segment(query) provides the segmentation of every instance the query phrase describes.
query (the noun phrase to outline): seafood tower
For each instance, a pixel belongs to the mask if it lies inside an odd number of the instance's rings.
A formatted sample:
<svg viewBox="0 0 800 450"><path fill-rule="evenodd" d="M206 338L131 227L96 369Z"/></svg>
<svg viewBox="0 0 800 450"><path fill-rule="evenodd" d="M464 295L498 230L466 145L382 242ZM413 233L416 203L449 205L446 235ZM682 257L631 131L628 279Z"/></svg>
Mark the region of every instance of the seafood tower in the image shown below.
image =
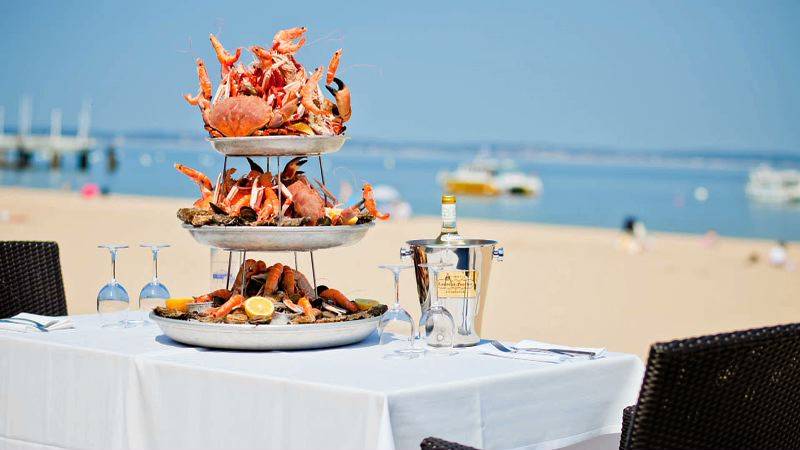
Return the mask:
<svg viewBox="0 0 800 450"><path fill-rule="evenodd" d="M221 80L215 90L203 60L196 60L199 89L195 95L185 95L186 102L199 108L213 148L224 155L223 167L215 181L191 167L176 163L175 168L199 186L200 196L190 208L181 208L176 215L198 243L228 251L228 281L226 288L195 297L191 302L171 308L158 308L150 315L169 337L191 345L244 349L284 349L317 348L358 342L373 332L386 306L373 301L351 301L343 292L317 284L313 251L353 244L361 240L377 219L389 219L377 207L370 184L363 184L361 200L352 205L341 205L326 185L322 155L338 151L347 139L343 134L351 114L349 89L336 75L342 51L337 49L328 65L308 72L294 57L305 41L306 27L278 31L270 48L252 46L253 63L246 65L241 62L242 48L231 54L214 35L209 36L220 65ZM294 251L294 266L247 259L247 251L272 252ZM250 171L240 174L228 167L228 157L246 157ZM299 252L309 254L310 278L298 269ZM319 178L307 173L309 158L318 160ZM323 80L331 98L327 98L319 85Z"/></svg>

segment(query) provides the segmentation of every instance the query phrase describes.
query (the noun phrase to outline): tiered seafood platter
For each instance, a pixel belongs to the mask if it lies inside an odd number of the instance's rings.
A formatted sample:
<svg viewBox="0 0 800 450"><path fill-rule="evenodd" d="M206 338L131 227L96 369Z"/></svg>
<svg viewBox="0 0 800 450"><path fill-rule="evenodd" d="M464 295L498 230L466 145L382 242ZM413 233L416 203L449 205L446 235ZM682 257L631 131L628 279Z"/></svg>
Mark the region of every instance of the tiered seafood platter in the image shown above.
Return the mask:
<svg viewBox="0 0 800 450"><path fill-rule="evenodd" d="M221 80L215 91L203 60L197 59L198 94L184 96L187 102L199 108L211 145L226 158L215 184L206 174L180 163L174 167L200 187L200 196L192 206L178 210L178 219L198 243L229 251L227 287L189 299L172 299L150 314L168 337L185 344L216 348L254 350L280 350L318 348L356 343L372 333L387 307L373 300L351 300L339 290L317 285L313 251L358 243L377 220L386 220L390 216L379 211L370 183L363 183L360 199L350 206L340 202L326 186L321 155L338 151L347 139L343 134L351 114L349 89L336 75L342 50L335 51L326 72L322 66L308 73L294 56L304 43L305 27L278 31L271 47L249 46L255 60L249 65L240 64L241 48L230 54L214 36L210 38L221 67ZM248 259L247 251L294 251L294 267ZM308 252L311 264L311 282L297 268L297 252ZM228 157L246 157L250 171L237 177L235 168L228 168ZM310 155L319 161L319 179L313 178L302 170ZM241 253L241 264L235 277L231 277L233 252ZM318 83L323 80L334 101L327 99ZM259 164L255 158L266 158L266 170ZM281 166L281 156L291 159Z"/></svg>

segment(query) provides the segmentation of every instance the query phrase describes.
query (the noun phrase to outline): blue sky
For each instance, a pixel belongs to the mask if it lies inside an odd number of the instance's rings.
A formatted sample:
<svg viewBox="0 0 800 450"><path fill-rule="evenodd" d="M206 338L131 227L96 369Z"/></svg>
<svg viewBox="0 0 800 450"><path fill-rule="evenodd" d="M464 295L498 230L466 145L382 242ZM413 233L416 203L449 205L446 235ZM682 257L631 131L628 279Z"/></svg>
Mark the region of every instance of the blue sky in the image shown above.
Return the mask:
<svg viewBox="0 0 800 450"><path fill-rule="evenodd" d="M318 2L214 1L185 3L164 1L109 2L67 1L50 2L5 0L0 7L0 52L6 61L0 75L0 105L6 106L8 123L15 125L19 96L29 93L34 98L35 122L46 125L51 107L63 107L66 126L74 125L82 98L92 98L94 127L106 130L171 130L194 133L202 127L196 111L184 104L179 95L197 90L192 59L200 55L217 68L206 35L215 31L227 47L269 43L276 29L307 25L311 43L297 55L307 68L325 64L334 49L344 47L341 74L352 90L354 115L349 130L356 137L442 141L506 141L625 148L730 148L800 150L800 1L682 1L660 2L626 1L491 2L487 1Z"/></svg>

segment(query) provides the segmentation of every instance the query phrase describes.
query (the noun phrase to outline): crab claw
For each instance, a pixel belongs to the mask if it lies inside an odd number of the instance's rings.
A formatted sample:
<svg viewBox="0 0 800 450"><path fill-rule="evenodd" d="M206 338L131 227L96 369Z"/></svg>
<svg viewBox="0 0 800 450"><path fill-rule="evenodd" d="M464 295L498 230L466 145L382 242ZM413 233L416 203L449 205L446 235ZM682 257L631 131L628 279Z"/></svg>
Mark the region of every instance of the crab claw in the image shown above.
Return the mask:
<svg viewBox="0 0 800 450"><path fill-rule="evenodd" d="M246 157L247 160L250 167L250 170L258 173L263 174L264 170L254 161L249 157Z"/></svg>
<svg viewBox="0 0 800 450"><path fill-rule="evenodd" d="M345 83L344 85L343 81L336 77L334 77L332 82L336 84L335 88L330 84L329 84L325 86L328 91L329 92L335 97L337 93L341 90L345 88Z"/></svg>
<svg viewBox="0 0 800 450"><path fill-rule="evenodd" d="M303 172L299 170L301 166L305 164L308 161L306 157L296 157L287 163L281 175L281 181L285 184L291 184L297 177L297 176L302 174Z"/></svg>
<svg viewBox="0 0 800 450"><path fill-rule="evenodd" d="M334 77L333 81L336 86L328 85L325 86L328 91L333 95L336 101L335 107L331 110L334 114L342 119L342 123L347 122L351 116L351 101L349 88L345 85L343 81L338 78Z"/></svg>

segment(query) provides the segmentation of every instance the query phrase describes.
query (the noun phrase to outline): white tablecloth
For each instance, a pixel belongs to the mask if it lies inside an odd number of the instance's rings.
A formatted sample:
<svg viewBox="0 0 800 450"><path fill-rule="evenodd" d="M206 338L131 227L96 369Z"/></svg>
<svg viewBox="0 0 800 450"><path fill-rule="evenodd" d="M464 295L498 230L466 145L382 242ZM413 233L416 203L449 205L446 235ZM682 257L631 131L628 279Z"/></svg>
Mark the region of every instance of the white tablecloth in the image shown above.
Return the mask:
<svg viewBox="0 0 800 450"><path fill-rule="evenodd" d="M296 352L247 352L206 350L183 346L164 337L156 325L133 329L100 328L99 316L75 316L76 329L47 333L18 333L0 330L0 449L66 448L73 449L229 449L244 448L283 449L415 449L423 438L431 435L487 449L557 448L602 434L620 432L622 408L634 402L641 381L642 363L633 355L609 353L604 359L551 364L482 356L477 348L465 349L455 357L396 360L383 358L386 349L375 345L374 336L356 347Z"/></svg>

